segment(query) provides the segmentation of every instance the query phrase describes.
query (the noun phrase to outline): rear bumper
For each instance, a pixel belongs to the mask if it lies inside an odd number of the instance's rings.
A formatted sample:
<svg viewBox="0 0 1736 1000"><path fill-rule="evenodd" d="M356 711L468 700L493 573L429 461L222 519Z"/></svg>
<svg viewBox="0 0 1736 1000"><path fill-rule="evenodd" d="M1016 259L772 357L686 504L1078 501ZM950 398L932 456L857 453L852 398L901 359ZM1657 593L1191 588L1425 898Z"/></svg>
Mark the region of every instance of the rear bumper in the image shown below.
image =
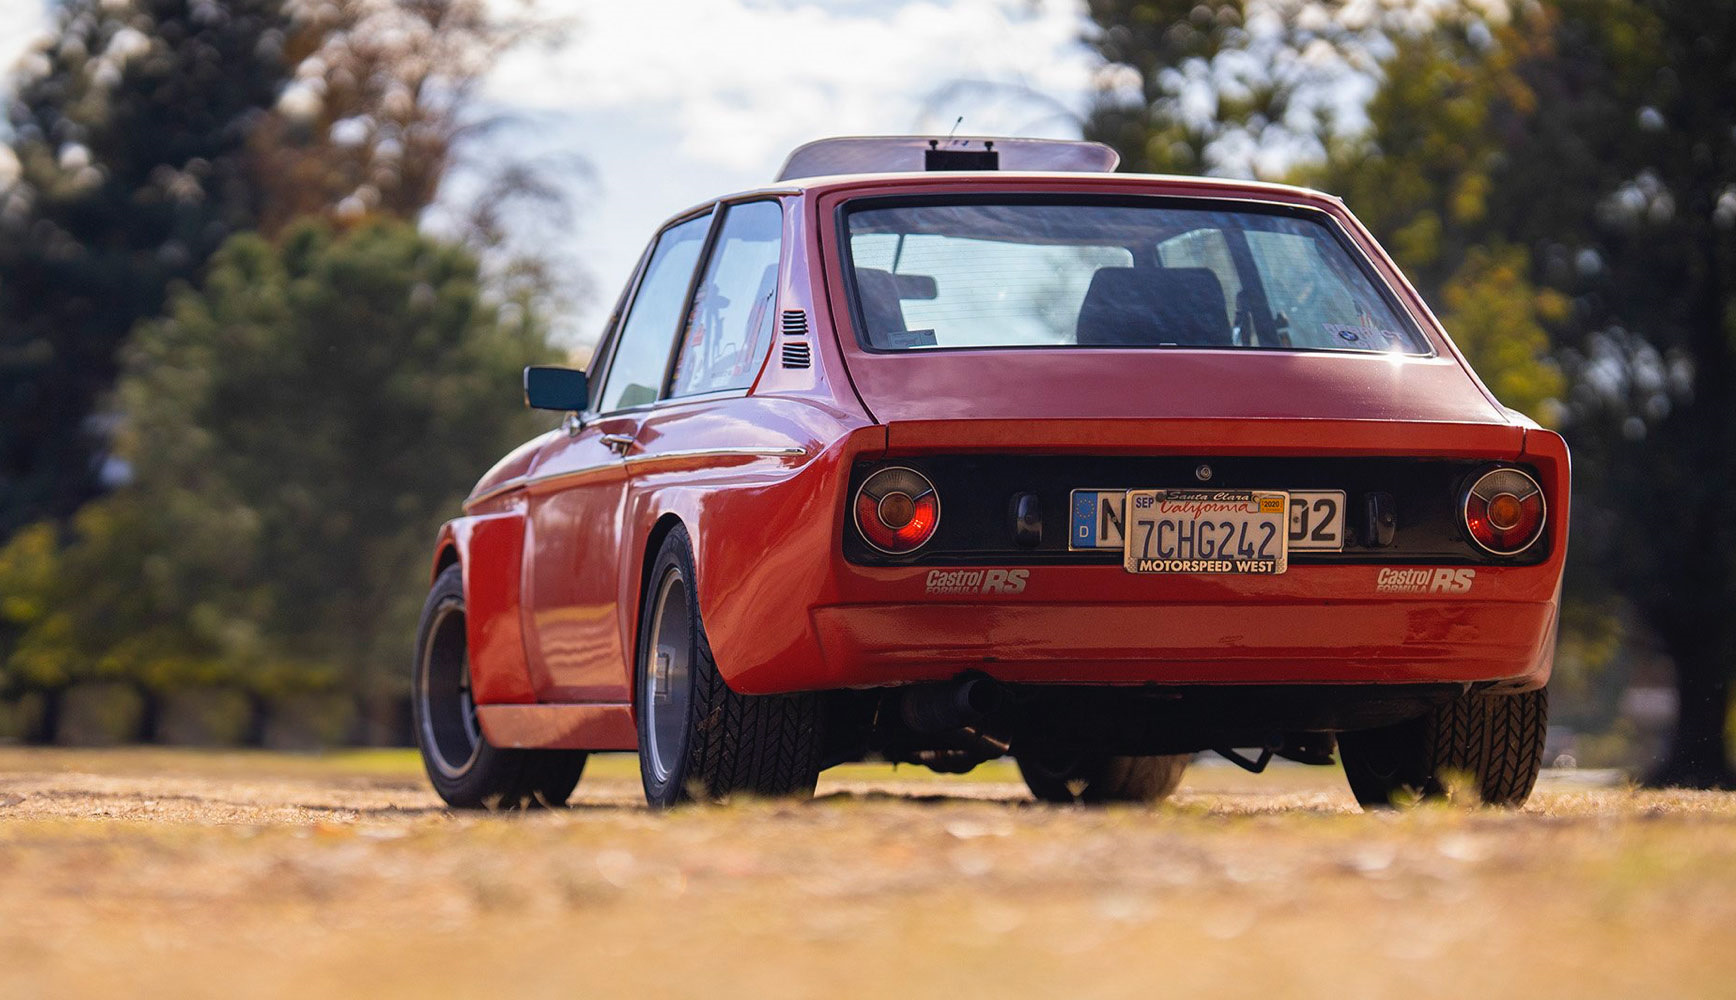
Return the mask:
<svg viewBox="0 0 1736 1000"><path fill-rule="evenodd" d="M726 680L738 691L756 694L890 685L951 678L970 670L1015 683L1130 685L1219 685L1496 683L1515 691L1545 684L1553 659L1559 600L1559 567L1546 565L1460 567L1296 566L1278 576L1132 575L1115 566L1062 566L972 570L976 575L948 576L951 570L838 566L823 591L803 601L789 574L782 590L753 606L768 612L759 628L713 633L713 651Z"/></svg>
<svg viewBox="0 0 1736 1000"><path fill-rule="evenodd" d="M971 669L1008 682L1084 684L1322 684L1507 682L1514 690L1540 686L1548 679L1557 613L1556 603L1310 601L1259 605L1216 603L1162 604L885 604L820 607L812 611L813 628L824 659L822 687L856 687L948 678Z"/></svg>
<svg viewBox="0 0 1736 1000"><path fill-rule="evenodd" d="M1493 684L1518 692L1547 682L1554 654L1567 535L1567 455L1558 436L1530 431L1518 459L1538 467L1552 501L1547 560L1533 565L1454 561L1294 563L1280 575L1128 574L1117 564L868 565L847 560L837 540L845 534L845 473L854 455L841 455L832 480L804 495L790 517L761 519L784 533L775 540L710 551L699 567L707 631L718 667L733 689L752 694L881 686L950 678L972 670L1014 683L1109 685L1302 685Z"/></svg>

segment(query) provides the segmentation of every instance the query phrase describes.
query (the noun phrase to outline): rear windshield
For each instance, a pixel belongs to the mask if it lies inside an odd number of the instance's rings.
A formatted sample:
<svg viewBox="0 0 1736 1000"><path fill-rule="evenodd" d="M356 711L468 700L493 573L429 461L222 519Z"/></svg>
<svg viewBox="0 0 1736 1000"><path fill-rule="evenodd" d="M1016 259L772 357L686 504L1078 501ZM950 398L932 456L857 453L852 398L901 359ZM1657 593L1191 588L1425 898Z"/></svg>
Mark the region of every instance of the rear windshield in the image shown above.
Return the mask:
<svg viewBox="0 0 1736 1000"><path fill-rule="evenodd" d="M1429 353L1429 344L1333 227L1312 215L1239 207L1178 207L1169 202L1010 201L909 203L848 209L845 220L859 329L869 349L888 351L1007 347L1165 347Z"/></svg>

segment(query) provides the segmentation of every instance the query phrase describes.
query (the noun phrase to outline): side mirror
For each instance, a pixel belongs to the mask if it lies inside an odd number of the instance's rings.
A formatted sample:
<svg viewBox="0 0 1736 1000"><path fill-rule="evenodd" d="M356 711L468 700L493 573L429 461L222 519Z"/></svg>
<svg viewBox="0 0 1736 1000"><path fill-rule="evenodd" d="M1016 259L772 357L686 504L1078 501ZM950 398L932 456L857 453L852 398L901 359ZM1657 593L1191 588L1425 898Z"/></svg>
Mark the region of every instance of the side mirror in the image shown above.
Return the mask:
<svg viewBox="0 0 1736 1000"><path fill-rule="evenodd" d="M533 366L524 368L523 385L526 405L530 408L568 412L584 411L588 403L588 383L586 372L567 368L551 366Z"/></svg>

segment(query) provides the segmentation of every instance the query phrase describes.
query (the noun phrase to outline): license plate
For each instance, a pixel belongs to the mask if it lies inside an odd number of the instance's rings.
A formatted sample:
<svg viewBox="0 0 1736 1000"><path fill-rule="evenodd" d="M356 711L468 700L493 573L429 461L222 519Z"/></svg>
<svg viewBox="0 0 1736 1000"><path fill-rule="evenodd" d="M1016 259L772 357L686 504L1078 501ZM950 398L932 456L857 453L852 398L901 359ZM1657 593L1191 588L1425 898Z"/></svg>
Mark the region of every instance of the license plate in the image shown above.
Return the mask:
<svg viewBox="0 0 1736 1000"><path fill-rule="evenodd" d="M1289 491L1289 516L1288 547L1289 551L1341 551L1344 546L1346 514L1346 494L1341 491Z"/></svg>
<svg viewBox="0 0 1736 1000"><path fill-rule="evenodd" d="M1318 490L1288 491L1290 511L1287 542L1287 551L1343 551L1346 517L1346 494L1342 491ZM1069 548L1073 550L1123 550L1125 546L1125 498L1128 491L1121 489L1078 489L1071 492L1071 517L1069 529Z"/></svg>
<svg viewBox="0 0 1736 1000"><path fill-rule="evenodd" d="M1207 573L1282 574L1287 568L1289 497L1282 491L1195 490L1129 490L1125 497L1126 537L1124 568L1131 573Z"/></svg>

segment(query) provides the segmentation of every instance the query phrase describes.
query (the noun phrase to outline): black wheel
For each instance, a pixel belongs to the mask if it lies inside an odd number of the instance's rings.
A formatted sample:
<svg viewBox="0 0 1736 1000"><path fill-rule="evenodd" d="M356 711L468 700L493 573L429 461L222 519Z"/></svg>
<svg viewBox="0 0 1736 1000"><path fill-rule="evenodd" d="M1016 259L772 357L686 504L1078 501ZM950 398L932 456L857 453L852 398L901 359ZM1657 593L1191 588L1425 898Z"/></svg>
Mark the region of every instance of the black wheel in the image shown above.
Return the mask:
<svg viewBox="0 0 1736 1000"><path fill-rule="evenodd" d="M1033 795L1041 801L1060 804L1155 803L1168 797L1178 786L1189 759L1187 755L1122 756L1093 753L1065 753L1045 749L1014 754L1022 777Z"/></svg>
<svg viewBox="0 0 1736 1000"><path fill-rule="evenodd" d="M417 739L427 774L437 793L453 808L514 808L564 805L576 786L587 758L585 752L505 749L491 746L481 733L471 692L461 569L454 564L439 575L424 606L418 632L412 686L412 702Z"/></svg>
<svg viewBox="0 0 1736 1000"><path fill-rule="evenodd" d="M1482 803L1497 806L1522 806L1532 790L1541 766L1547 727L1547 691L1543 689L1520 694L1504 695L1471 694L1456 699L1419 718L1377 729L1342 733L1338 738L1341 761L1355 797L1366 808L1386 808L1408 797L1440 798L1449 795L1456 775L1464 779Z"/></svg>
<svg viewBox="0 0 1736 1000"><path fill-rule="evenodd" d="M812 795L819 771L819 699L813 694L752 696L731 691L715 666L695 594L693 564L686 531L678 526L666 537L653 564L640 621L637 661L637 714L642 780L649 805L663 809L691 799L719 800L738 793L772 797Z"/></svg>

